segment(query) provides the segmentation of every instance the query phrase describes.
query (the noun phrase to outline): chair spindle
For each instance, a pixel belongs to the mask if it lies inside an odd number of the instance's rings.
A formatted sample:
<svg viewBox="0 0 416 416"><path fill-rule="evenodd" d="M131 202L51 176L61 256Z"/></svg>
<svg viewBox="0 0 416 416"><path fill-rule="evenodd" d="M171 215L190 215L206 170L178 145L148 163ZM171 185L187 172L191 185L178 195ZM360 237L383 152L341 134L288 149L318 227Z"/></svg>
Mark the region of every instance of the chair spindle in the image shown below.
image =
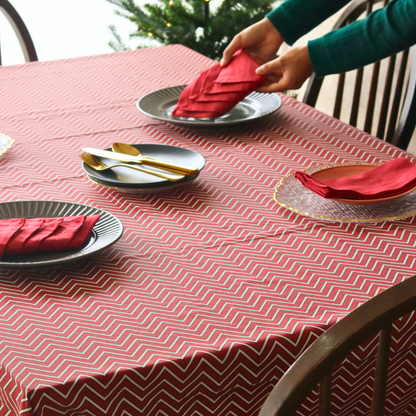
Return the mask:
<svg viewBox="0 0 416 416"><path fill-rule="evenodd" d="M388 370L390 347L392 329L391 325L379 331L379 341L377 353L377 357L375 374L374 385L372 409L371 416L384 416L384 407L386 395L386 390Z"/></svg>
<svg viewBox="0 0 416 416"><path fill-rule="evenodd" d="M364 126L364 131L371 134L374 112L375 105L377 92L378 81L380 70L381 62L379 61L374 63L371 81L368 101L366 114ZM384 0L383 7L387 5L389 0Z"/></svg>
<svg viewBox="0 0 416 416"><path fill-rule="evenodd" d="M356 72L356 80L354 90L353 100L352 105L350 117L349 124L355 127L357 126L358 112L359 108L363 76L364 70L363 68L359 68Z"/></svg>
<svg viewBox="0 0 416 416"><path fill-rule="evenodd" d="M372 76L370 87L368 102L366 114L364 127L364 131L371 134L376 99L378 80L380 69L381 62L379 61L374 63Z"/></svg>
<svg viewBox="0 0 416 416"><path fill-rule="evenodd" d="M331 372L327 372L321 381L319 389L320 393L320 399L319 416L331 416Z"/></svg>
<svg viewBox="0 0 416 416"><path fill-rule="evenodd" d="M335 118L340 119L342 103L344 89L345 81L345 73L343 73L339 75L335 102L334 108L333 115Z"/></svg>
<svg viewBox="0 0 416 416"><path fill-rule="evenodd" d="M409 52L409 48L403 52L398 75L397 80L393 101L387 130L386 135L386 141L391 142L392 140L397 123L399 111L402 95L405 78L406 70L408 60Z"/></svg>
<svg viewBox="0 0 416 416"><path fill-rule="evenodd" d="M386 127L386 122L388 111L392 86L395 65L396 59L396 55L389 57L388 69L387 73L385 86L383 96L378 127L376 136L383 140Z"/></svg>
<svg viewBox="0 0 416 416"><path fill-rule="evenodd" d="M359 68L356 72L356 78L352 106L349 124L355 127L357 126L358 114L360 104L360 100L362 87L363 76L364 72L364 68ZM366 17L372 12L373 6L373 0L368 0L366 7Z"/></svg>
<svg viewBox="0 0 416 416"><path fill-rule="evenodd" d="M343 97L344 88L345 84L345 73L341 73L338 78L337 88L335 101L334 105L333 116L335 118L340 119ZM347 20L343 26L344 26L348 25L351 21Z"/></svg>

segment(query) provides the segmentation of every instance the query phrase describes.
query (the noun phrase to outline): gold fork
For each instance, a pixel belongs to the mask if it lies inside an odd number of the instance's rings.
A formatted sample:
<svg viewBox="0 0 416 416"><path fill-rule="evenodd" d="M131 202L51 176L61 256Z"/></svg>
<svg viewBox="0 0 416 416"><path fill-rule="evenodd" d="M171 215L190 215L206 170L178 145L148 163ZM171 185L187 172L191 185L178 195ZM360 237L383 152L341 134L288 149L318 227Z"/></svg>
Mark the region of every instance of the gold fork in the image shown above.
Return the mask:
<svg viewBox="0 0 416 416"><path fill-rule="evenodd" d="M106 165L94 156L87 152L83 151L79 155L83 162L92 168L98 171L104 171L116 167L125 167L140 171L141 172L156 176L167 180L174 181L178 181L184 179L185 177L184 175L171 173L164 173L148 169L138 166L132 165L125 163L118 163L110 165Z"/></svg>

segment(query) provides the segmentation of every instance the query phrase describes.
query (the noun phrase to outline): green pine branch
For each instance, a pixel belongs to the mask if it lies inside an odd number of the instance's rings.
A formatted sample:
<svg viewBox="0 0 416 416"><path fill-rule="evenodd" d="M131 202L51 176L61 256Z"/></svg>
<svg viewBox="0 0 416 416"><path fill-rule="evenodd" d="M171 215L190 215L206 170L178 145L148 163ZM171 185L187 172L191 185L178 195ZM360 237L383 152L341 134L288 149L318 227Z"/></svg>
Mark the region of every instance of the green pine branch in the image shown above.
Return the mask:
<svg viewBox="0 0 416 416"><path fill-rule="evenodd" d="M118 7L117 14L125 17L136 24L137 28L131 37L146 39L150 36L163 44L182 44L216 60L221 57L223 51L235 34L252 24L262 19L266 14L272 10L272 0L224 0L215 12L211 11L209 17L205 19L204 8L204 0L172 0L171 5L169 0L161 0L157 3L148 3L139 7L133 0L106 0Z"/></svg>

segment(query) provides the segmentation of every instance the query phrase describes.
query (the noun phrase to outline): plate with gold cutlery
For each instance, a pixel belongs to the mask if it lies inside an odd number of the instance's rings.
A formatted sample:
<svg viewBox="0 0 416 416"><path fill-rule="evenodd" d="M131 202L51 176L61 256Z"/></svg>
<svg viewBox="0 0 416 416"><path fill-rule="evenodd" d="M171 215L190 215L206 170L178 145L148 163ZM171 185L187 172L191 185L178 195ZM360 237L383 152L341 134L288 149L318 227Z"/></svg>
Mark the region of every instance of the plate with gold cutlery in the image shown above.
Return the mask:
<svg viewBox="0 0 416 416"><path fill-rule="evenodd" d="M194 180L205 166L205 158L195 151L175 146L156 144L141 144L125 145L116 142L111 149L98 149L85 147L80 155L83 161L82 167L88 178L93 182L106 187L113 188L128 192L135 192L155 190L177 186Z"/></svg>

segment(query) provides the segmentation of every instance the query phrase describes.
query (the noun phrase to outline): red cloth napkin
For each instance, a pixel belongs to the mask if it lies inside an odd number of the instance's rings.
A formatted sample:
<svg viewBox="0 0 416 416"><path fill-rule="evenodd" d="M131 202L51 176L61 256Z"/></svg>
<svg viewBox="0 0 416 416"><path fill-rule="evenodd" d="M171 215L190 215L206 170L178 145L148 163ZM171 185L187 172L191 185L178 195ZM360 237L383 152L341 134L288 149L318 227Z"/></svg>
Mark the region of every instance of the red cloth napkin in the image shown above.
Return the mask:
<svg viewBox="0 0 416 416"><path fill-rule="evenodd" d="M13 219L0 221L0 260L3 255L29 254L35 252L42 252L59 251L79 248L90 234L93 228L101 216L100 213L92 216L77 216L54 218Z"/></svg>
<svg viewBox="0 0 416 416"><path fill-rule="evenodd" d="M388 161L373 169L355 176L336 179L331 179L321 180L303 172L296 172L295 177L307 188L319 195L325 198L347 198L363 200L364 199L377 199L392 196L406 192L416 186L416 166L405 158L399 158Z"/></svg>
<svg viewBox="0 0 416 416"><path fill-rule="evenodd" d="M259 85L263 83L267 77L258 75L254 72L259 66L243 49L234 54L233 58L229 65L223 68L217 63L205 70L184 89L180 97L177 105L172 113L173 116L178 116L200 118L209 117L213 118L222 116L228 112L239 102L245 98L248 94L257 89Z"/></svg>
<svg viewBox="0 0 416 416"><path fill-rule="evenodd" d="M18 254L22 249L22 253L24 253L22 248L26 241L28 241L31 235L35 233L42 225L44 223L44 219L40 218L41 219L22 219L23 223L22 226L25 225L24 230L20 229L19 232L15 232L5 247L4 254L9 255L13 255ZM60 224L57 222L56 227Z"/></svg>
<svg viewBox="0 0 416 416"><path fill-rule="evenodd" d="M0 221L0 259L3 254L9 241L14 235L17 232L21 229L24 224L25 220L23 219L13 219L9 220L4 220Z"/></svg>

